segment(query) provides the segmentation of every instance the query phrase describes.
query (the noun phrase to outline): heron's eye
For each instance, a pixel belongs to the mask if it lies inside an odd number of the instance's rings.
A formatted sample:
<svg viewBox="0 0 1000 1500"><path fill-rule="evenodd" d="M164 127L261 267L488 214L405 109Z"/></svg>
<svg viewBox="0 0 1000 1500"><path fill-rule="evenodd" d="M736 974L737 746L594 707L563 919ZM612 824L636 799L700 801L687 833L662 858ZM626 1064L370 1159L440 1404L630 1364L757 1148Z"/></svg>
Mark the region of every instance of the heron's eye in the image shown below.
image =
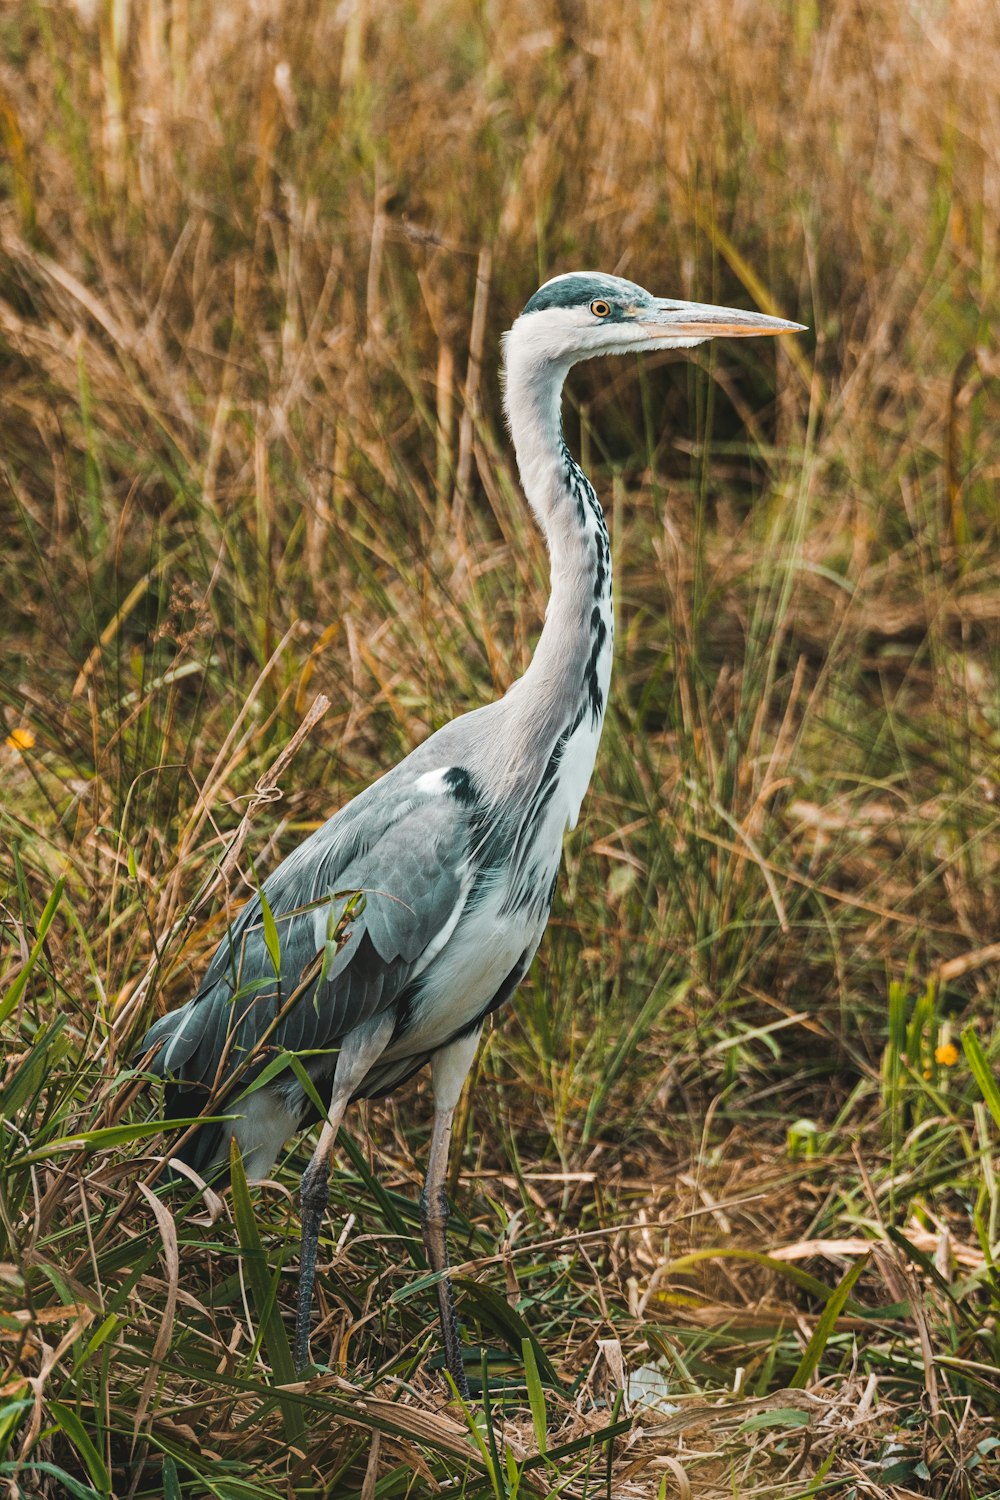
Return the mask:
<svg viewBox="0 0 1000 1500"><path fill-rule="evenodd" d="M604 300L595 300L590 305L590 312L597 317L602 318L606 317L610 314L611 308L608 302Z"/></svg>

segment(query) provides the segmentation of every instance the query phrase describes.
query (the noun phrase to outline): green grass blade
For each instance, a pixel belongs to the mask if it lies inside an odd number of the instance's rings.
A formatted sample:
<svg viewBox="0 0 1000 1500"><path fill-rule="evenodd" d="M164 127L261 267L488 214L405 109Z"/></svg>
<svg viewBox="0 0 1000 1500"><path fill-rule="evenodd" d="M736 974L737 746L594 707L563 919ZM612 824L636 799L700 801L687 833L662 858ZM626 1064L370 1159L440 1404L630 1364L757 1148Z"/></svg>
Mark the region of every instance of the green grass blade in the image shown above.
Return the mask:
<svg viewBox="0 0 1000 1500"><path fill-rule="evenodd" d="M800 1362L789 1384L789 1389L804 1389L816 1369L834 1329L837 1320L847 1304L852 1289L867 1266L867 1256L853 1265L829 1298Z"/></svg>
<svg viewBox="0 0 1000 1500"><path fill-rule="evenodd" d="M338 1133L337 1148L346 1155L363 1183L367 1193L374 1199L393 1232L411 1241L415 1255L423 1259L419 1246L419 1237L414 1235L391 1197L374 1173L370 1170L367 1159L348 1130L342 1127Z"/></svg>
<svg viewBox="0 0 1000 1500"><path fill-rule="evenodd" d="M59 1137L34 1150L25 1153L10 1162L11 1168L27 1166L65 1152L83 1149L90 1151L107 1150L162 1134L167 1130L178 1130L194 1124L227 1117L193 1117L167 1121L160 1119L97 1128Z"/></svg>
<svg viewBox="0 0 1000 1500"><path fill-rule="evenodd" d="M281 964L280 941L277 924L270 906L262 889L258 893L261 908L264 943L273 967L275 976L280 979L281 971Z"/></svg>
<svg viewBox="0 0 1000 1500"><path fill-rule="evenodd" d="M177 1471L176 1463L172 1456L164 1454L162 1472L163 1494L164 1500L182 1500L182 1492Z"/></svg>
<svg viewBox="0 0 1000 1500"><path fill-rule="evenodd" d="M490 1460L490 1469L496 1500L507 1500L508 1492L505 1471L500 1459L496 1440L488 1378L488 1359L485 1349L481 1354L481 1396L483 1415Z"/></svg>
<svg viewBox="0 0 1000 1500"><path fill-rule="evenodd" d="M61 876L56 882L40 918L38 924L36 936L23 967L12 982L6 994L0 1002L0 1026L5 1022L17 1006L32 972L43 949L46 937L60 903L66 883L66 876Z"/></svg>
<svg viewBox="0 0 1000 1500"><path fill-rule="evenodd" d="M277 1304L276 1293L280 1269L272 1279L257 1227L239 1147L233 1139L231 1147L231 1180L234 1217L248 1281L260 1324L263 1345L278 1385L294 1384L298 1377L287 1333ZM300 1443L306 1434L301 1410L294 1404L278 1396L287 1438L292 1443Z"/></svg>
<svg viewBox="0 0 1000 1500"><path fill-rule="evenodd" d="M537 1361L532 1340L522 1337L521 1347L534 1433L539 1453L545 1455L547 1447L547 1416L544 1392L539 1374Z"/></svg>
<svg viewBox="0 0 1000 1500"><path fill-rule="evenodd" d="M809 1412L796 1408L785 1407L757 1413L741 1424L739 1432L752 1432L772 1427L780 1427L791 1428L807 1426L811 1420Z"/></svg>
<svg viewBox="0 0 1000 1500"><path fill-rule="evenodd" d="M51 1401L48 1405L53 1416L74 1447L98 1493L110 1497L112 1493L111 1479L104 1462L79 1416L73 1409L57 1401Z"/></svg>
<svg viewBox="0 0 1000 1500"><path fill-rule="evenodd" d="M961 1040L970 1069L997 1127L1000 1128L1000 1087L997 1083L986 1054L971 1023L961 1032Z"/></svg>
<svg viewBox="0 0 1000 1500"><path fill-rule="evenodd" d="M100 1493L109 1494L110 1491L99 1492L92 1487L84 1485L59 1466L50 1462L33 1460L28 1466L21 1462L5 1462L0 1465L0 1476L9 1477L16 1480L23 1477L26 1467L30 1468L31 1472L54 1478L65 1488L65 1493L75 1500L92 1500ZM13 1493L20 1494L26 1493L18 1488Z"/></svg>
<svg viewBox="0 0 1000 1500"><path fill-rule="evenodd" d="M67 1015L58 1015L44 1029L28 1052L11 1068L6 1082L0 1092L0 1113L10 1117L14 1116L38 1083L38 1073L41 1068L54 1066L54 1061L45 1062L46 1056L67 1024Z"/></svg>
<svg viewBox="0 0 1000 1500"><path fill-rule="evenodd" d="M556 1370L535 1335L527 1325L522 1315L507 1302L506 1298L489 1285L469 1278L457 1277L452 1279L456 1288L461 1287L465 1295L465 1308L499 1333L515 1351L520 1349L523 1341L529 1342L534 1350L538 1370L553 1387L559 1388L560 1384Z"/></svg>
<svg viewBox="0 0 1000 1500"><path fill-rule="evenodd" d="M710 1247L690 1252L671 1261L667 1269L667 1275L673 1275L684 1272L703 1262L718 1259L744 1261L777 1273L789 1280L805 1292L826 1302L836 1294L836 1290L793 1264L757 1251L746 1250L735 1247ZM852 1310L863 1316L868 1309L858 1306Z"/></svg>
<svg viewBox="0 0 1000 1500"><path fill-rule="evenodd" d="M525 1461L524 1469L529 1470L543 1464L554 1463L584 1451L588 1448L612 1441L630 1431L634 1424L634 1418L630 1416L611 1423L606 1427L594 1432L589 1432L579 1437L549 1449L546 1455L535 1455Z"/></svg>

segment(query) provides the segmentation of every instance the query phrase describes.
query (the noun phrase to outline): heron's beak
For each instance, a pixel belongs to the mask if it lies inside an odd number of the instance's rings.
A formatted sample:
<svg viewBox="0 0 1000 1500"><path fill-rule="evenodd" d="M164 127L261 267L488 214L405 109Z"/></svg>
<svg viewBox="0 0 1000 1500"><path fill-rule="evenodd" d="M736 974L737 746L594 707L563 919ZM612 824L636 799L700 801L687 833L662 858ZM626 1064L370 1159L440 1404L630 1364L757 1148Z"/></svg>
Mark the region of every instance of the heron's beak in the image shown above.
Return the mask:
<svg viewBox="0 0 1000 1500"><path fill-rule="evenodd" d="M636 323L650 338L692 338L701 340L718 337L749 337L805 331L805 325L755 312L690 302L658 299L652 308L642 308L637 312Z"/></svg>

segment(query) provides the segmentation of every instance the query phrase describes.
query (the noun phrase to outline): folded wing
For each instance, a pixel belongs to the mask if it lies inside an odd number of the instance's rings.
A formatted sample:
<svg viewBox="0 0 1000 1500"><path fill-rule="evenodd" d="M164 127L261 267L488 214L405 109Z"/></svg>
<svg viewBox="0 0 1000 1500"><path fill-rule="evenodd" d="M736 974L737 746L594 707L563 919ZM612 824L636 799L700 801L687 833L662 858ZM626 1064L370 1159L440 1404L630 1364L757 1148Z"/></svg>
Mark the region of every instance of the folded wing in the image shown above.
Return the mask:
<svg viewBox="0 0 1000 1500"><path fill-rule="evenodd" d="M172 1118L199 1112L211 1091L237 1079L245 1087L278 1052L331 1054L330 1072L340 1039L393 1005L448 938L461 913L469 887L469 813L450 796L402 800L394 817L383 814L373 831L359 804L351 804L352 827L338 830L335 818L271 873L262 890L275 924L267 923L259 895L239 912L210 964L199 992L186 1006L157 1020L143 1043L143 1054L155 1049L148 1067L171 1083L167 1104Z"/></svg>

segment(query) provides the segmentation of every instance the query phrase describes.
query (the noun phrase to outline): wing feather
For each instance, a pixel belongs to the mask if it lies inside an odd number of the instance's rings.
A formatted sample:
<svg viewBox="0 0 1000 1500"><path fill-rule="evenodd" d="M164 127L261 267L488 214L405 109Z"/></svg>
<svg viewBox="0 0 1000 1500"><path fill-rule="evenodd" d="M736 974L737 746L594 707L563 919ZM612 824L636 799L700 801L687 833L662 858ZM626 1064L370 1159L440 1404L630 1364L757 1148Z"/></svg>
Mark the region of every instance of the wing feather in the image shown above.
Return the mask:
<svg viewBox="0 0 1000 1500"><path fill-rule="evenodd" d="M453 923L466 897L470 836L468 812L450 797L397 800L394 818L382 807L374 829L354 826L350 837L335 837L335 819L282 863L265 882L264 891L278 929L281 973L277 976L265 940L259 896L242 908L212 960L199 993L185 1007L160 1019L147 1035L142 1051L158 1046L151 1069L187 1086L221 1083L258 1048L259 1052L245 1075L249 1080L277 1049L298 1052L334 1049L345 1035L390 1007L420 970L423 956ZM327 935L346 919L338 951L329 953ZM364 899L352 915L346 909L358 891ZM266 1035L281 1013L272 1037Z"/></svg>

